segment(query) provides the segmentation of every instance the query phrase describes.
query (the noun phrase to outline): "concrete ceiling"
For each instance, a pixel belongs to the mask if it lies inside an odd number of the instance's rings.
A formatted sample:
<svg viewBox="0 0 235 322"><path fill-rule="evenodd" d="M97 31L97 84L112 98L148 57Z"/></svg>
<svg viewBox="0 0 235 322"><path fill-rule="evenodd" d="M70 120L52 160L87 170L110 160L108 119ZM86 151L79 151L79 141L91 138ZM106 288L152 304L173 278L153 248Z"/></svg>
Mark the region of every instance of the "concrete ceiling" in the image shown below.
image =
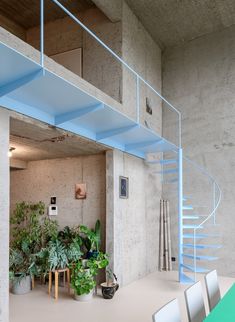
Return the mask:
<svg viewBox="0 0 235 322"><path fill-rule="evenodd" d="M0 15L12 20L17 24L25 29L28 29L35 26L39 25L40 19L40 0L0 0ZM45 10L44 8L45 16L45 21L48 22L57 19L65 17L67 15L61 9L50 0L45 0ZM64 5L67 9L73 13L77 13L80 11L88 9L94 5L91 0L60 0L60 3Z"/></svg>
<svg viewBox="0 0 235 322"><path fill-rule="evenodd" d="M162 48L179 45L183 42L186 42L212 32L218 31L235 23L235 0L126 0L127 3L149 32Z"/></svg>
<svg viewBox="0 0 235 322"><path fill-rule="evenodd" d="M60 130L39 122L38 122L19 115L20 119L11 118L10 127L10 146L15 148L12 158L15 159L25 161L30 161L50 159L59 158L74 157L82 155L86 155L102 153L103 151L107 150L107 148L99 144L73 134Z"/></svg>

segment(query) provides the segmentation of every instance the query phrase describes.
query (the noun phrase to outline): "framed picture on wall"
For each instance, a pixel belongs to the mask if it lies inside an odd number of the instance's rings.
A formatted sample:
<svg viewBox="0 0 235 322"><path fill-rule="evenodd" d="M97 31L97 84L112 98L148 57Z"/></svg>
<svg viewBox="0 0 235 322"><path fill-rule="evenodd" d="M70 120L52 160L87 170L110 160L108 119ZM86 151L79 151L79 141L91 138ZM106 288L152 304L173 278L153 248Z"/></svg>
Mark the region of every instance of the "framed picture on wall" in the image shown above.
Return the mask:
<svg viewBox="0 0 235 322"><path fill-rule="evenodd" d="M75 187L75 198L78 199L86 199L87 193L86 188L86 184L84 183L79 183L81 184L76 184Z"/></svg>
<svg viewBox="0 0 235 322"><path fill-rule="evenodd" d="M120 176L119 179L119 197L125 199L127 199L129 196L129 178L122 176Z"/></svg>

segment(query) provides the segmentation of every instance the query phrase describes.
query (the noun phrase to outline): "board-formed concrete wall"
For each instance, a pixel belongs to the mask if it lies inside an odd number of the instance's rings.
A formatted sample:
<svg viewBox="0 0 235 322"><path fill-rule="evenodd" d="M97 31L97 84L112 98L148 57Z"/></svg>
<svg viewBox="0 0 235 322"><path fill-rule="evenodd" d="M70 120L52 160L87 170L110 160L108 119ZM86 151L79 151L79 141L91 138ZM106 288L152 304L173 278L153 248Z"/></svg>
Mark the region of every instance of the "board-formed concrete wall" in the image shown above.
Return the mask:
<svg viewBox="0 0 235 322"><path fill-rule="evenodd" d="M52 218L57 219L61 228L67 225L72 227L81 224L87 225L91 228L94 226L97 219L101 219L103 233L105 233L105 227L106 213L105 204L106 200L105 191L105 154L97 154L99 155L84 156L73 158L45 160L28 162L28 166L26 170L17 170L11 171L11 210L13 210L16 203L21 201L34 202L43 201L48 206L50 202L50 196L57 196L58 216ZM87 198L84 200L75 199L75 183L86 183L87 187Z"/></svg>
<svg viewBox="0 0 235 322"><path fill-rule="evenodd" d="M136 120L136 80L132 73L112 56L87 33L68 17L47 23L45 26L45 53L49 56L82 47L83 51L83 78L90 83L119 102L124 104L118 108L132 118ZM97 8L92 8L78 14L77 17L88 27L118 55L121 57L158 91L161 93L161 50L128 6L123 1L122 12L122 20L117 22L112 22ZM149 126L161 135L161 124L162 102L157 96L142 83L140 83L140 119L143 124L146 120ZM39 27L35 27L27 31L27 42L39 50L40 37ZM153 115L146 114L146 97L153 110Z"/></svg>
<svg viewBox="0 0 235 322"><path fill-rule="evenodd" d="M181 110L183 117L182 142L185 154L207 169L217 180L222 190L222 200L221 205L217 213L218 227L221 237L213 243L222 243L222 248L216 252L220 260L211 264L218 269L218 273L222 275L235 276L234 260L235 261L233 224L234 220L234 208L235 192L234 188L235 176L235 94L235 27L233 26L220 32L208 35L192 41L181 47L172 48L165 51L163 57L164 64L163 69L163 95ZM171 133L170 122L164 123L165 132ZM196 187L206 193L208 192L202 180L201 185ZM172 225L173 235L177 236L177 233ZM169 121L165 114L164 121ZM185 176L191 176L189 171Z"/></svg>
<svg viewBox="0 0 235 322"><path fill-rule="evenodd" d="M143 160L115 150L107 152L106 165L107 199L107 228L106 243L107 251L113 255L111 264L116 274L121 285L125 285L157 270L158 264L159 203L161 196L161 184L151 172L151 168L147 166ZM129 199L123 199L119 198L119 176L124 176L129 178Z"/></svg>
<svg viewBox="0 0 235 322"><path fill-rule="evenodd" d="M90 83L119 102L122 102L121 92L122 66L101 46L85 31L75 22L70 17L66 17L45 24L45 30L44 34L45 44L45 53L49 56L69 51L78 48L82 48L82 56L83 78ZM80 20L89 28L117 54L121 57L121 28L122 30L121 22L112 23L98 8L95 7L81 12L76 16ZM40 27L35 27L28 30L26 40L29 44L38 49L40 48Z"/></svg>
<svg viewBox="0 0 235 322"><path fill-rule="evenodd" d="M137 72L156 90L161 94L161 49L152 38L138 19L125 2L123 2L122 11L122 49L123 59ZM161 115L162 113L162 103L158 96L151 90L147 88L144 84L140 82L140 121L144 124L146 120L149 126L160 134L162 129ZM136 79L131 72L124 67L123 70L123 111L134 118L136 117ZM154 114L150 115L146 112L146 99L147 97L152 108Z"/></svg>

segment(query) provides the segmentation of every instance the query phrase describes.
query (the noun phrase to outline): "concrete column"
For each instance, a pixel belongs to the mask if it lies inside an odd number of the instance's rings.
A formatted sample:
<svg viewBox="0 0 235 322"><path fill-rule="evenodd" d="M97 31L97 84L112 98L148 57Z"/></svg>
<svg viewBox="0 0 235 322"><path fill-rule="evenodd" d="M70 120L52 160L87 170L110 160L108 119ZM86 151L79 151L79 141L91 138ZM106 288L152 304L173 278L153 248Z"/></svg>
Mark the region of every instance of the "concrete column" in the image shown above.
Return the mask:
<svg viewBox="0 0 235 322"><path fill-rule="evenodd" d="M122 244L122 213L119 208L119 173L123 172L118 168L122 167L122 152L115 150L110 150L106 152L106 250L110 257L110 267L117 276L118 278L119 285L122 286L123 282L122 259L123 261Z"/></svg>
<svg viewBox="0 0 235 322"><path fill-rule="evenodd" d="M9 160L8 156L9 144L9 112L1 108L0 109L0 322L9 322Z"/></svg>

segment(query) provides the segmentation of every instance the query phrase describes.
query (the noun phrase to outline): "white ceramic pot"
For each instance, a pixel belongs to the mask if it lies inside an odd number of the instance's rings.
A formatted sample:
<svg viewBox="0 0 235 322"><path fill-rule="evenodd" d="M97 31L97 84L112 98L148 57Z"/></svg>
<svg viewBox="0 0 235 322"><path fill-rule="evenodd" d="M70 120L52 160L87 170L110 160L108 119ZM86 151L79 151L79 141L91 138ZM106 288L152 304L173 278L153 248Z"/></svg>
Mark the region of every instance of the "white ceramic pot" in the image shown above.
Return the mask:
<svg viewBox="0 0 235 322"><path fill-rule="evenodd" d="M74 299L77 301L86 302L91 300L93 296L93 289L90 293L81 295L77 295L75 292L74 297Z"/></svg>

